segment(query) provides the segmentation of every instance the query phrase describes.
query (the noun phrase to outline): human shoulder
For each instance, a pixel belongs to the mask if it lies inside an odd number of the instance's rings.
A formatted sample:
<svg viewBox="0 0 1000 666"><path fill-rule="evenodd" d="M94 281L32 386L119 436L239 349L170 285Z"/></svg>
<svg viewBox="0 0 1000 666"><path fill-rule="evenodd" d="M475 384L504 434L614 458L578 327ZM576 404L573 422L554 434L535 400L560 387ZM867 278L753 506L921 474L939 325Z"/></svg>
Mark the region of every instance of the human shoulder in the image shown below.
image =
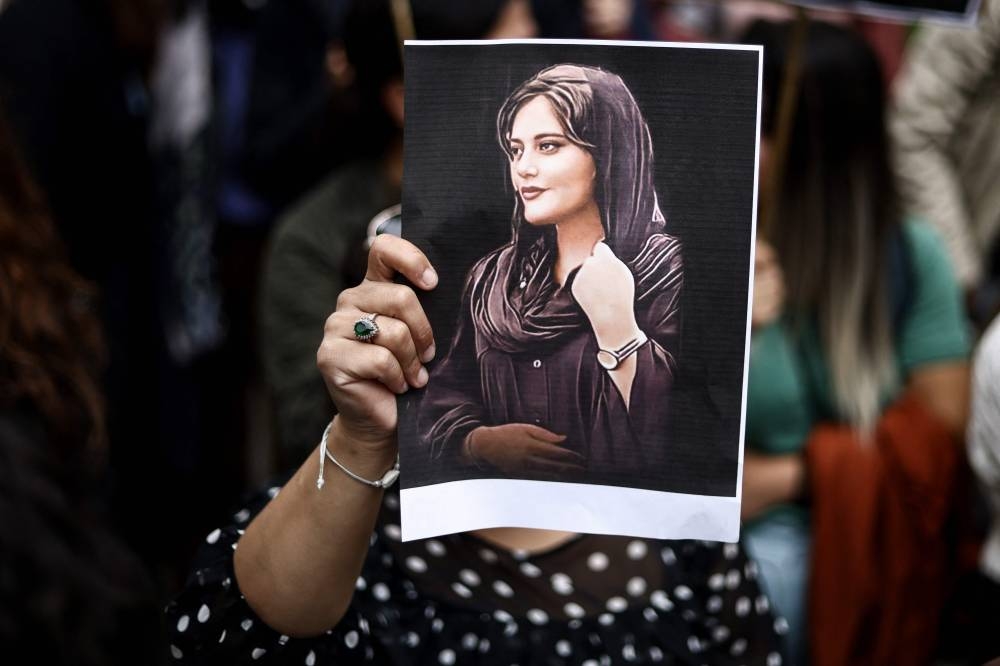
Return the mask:
<svg viewBox="0 0 1000 666"><path fill-rule="evenodd" d="M951 259L947 253L943 239L937 230L919 217L911 217L904 221L902 228L903 237L906 244L906 250L909 254L909 262L913 268L914 276L918 281L925 276L940 276L941 278L954 280Z"/></svg>
<svg viewBox="0 0 1000 666"><path fill-rule="evenodd" d="M274 240L275 246L293 240L322 241L327 247L331 242L335 247L345 243L354 236L357 229L381 209L398 201L390 201L390 186L386 183L377 162L365 161L346 166L336 171L293 204L280 216L276 225Z"/></svg>

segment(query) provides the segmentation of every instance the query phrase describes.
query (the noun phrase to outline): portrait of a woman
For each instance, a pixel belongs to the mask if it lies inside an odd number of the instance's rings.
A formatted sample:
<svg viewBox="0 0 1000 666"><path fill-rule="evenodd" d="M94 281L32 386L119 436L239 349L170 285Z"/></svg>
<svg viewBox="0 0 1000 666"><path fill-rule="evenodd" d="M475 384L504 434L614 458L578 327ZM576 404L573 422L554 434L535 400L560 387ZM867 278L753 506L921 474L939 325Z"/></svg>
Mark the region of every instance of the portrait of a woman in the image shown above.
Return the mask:
<svg viewBox="0 0 1000 666"><path fill-rule="evenodd" d="M630 90L617 74L595 67L561 64L542 70L513 90L497 114L497 139L507 160L513 195L512 239L476 262L468 274L450 348L433 371L416 418L423 443L435 461L468 469L479 476L627 484L646 469L650 447L663 447L681 328L682 251L679 239L666 233L654 185L652 141L649 128Z"/></svg>

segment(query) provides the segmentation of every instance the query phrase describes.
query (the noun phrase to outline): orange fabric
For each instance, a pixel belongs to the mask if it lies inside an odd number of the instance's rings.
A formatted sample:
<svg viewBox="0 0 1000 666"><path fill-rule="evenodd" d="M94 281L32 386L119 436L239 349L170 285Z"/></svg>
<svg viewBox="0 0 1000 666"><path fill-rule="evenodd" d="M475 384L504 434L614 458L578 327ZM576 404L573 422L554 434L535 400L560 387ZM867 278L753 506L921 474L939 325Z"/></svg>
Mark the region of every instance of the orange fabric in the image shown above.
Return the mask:
<svg viewBox="0 0 1000 666"><path fill-rule="evenodd" d="M946 533L961 467L961 448L951 435L912 397L905 397L886 411L878 425L874 441L864 445L844 426L822 426L814 430L806 446L812 505L812 557L809 590L809 643L813 666L896 664L918 665L928 663L936 642L938 626L950 579L950 541Z"/></svg>

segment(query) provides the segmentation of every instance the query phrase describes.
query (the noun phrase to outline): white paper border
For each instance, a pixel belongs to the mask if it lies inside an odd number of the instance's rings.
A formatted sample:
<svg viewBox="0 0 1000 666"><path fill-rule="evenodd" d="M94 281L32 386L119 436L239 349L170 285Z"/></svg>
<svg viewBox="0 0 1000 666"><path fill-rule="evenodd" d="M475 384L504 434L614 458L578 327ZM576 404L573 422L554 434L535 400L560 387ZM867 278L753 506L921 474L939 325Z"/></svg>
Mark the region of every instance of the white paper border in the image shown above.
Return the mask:
<svg viewBox="0 0 1000 666"><path fill-rule="evenodd" d="M481 479L458 481L401 490L401 517L402 539L406 541L493 527L518 527L572 531L582 533L623 535L659 539L694 539L734 542L739 538L739 502L737 498L673 493L623 487L509 479ZM519 515L523 520L511 521L509 515Z"/></svg>
<svg viewBox="0 0 1000 666"><path fill-rule="evenodd" d="M500 40L405 40L405 46L469 46L554 44L558 45L627 46L740 51L752 51L758 53L758 79L755 139L755 157L745 346L736 486L736 496L711 496L610 486L510 479L474 479L434 484L400 490L402 541L407 541L494 527L519 527L573 531L583 533L624 535L658 539L694 539L729 542L739 541L744 453L755 251L760 177L759 173L763 82L763 46L757 45L688 42L563 39L504 39ZM522 516L522 521L509 519L510 514ZM442 506L449 508L443 515L440 510Z"/></svg>
<svg viewBox="0 0 1000 666"><path fill-rule="evenodd" d="M863 0L840 6L822 2L822 0L793 0L790 4L798 5L812 9L817 9L844 12L883 20L896 23L912 24L922 22L973 27L977 21L982 0L973 0L967 9L965 14L937 10L923 9L896 9L873 2L867 2Z"/></svg>

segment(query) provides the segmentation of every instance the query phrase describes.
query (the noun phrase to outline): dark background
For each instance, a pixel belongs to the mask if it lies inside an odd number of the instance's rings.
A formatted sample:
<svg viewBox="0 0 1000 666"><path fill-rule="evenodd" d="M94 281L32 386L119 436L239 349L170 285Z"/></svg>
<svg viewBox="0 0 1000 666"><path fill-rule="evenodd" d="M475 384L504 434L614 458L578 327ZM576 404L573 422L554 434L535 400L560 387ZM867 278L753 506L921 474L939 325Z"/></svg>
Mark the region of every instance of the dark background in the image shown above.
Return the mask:
<svg viewBox="0 0 1000 666"><path fill-rule="evenodd" d="M477 259L510 240L513 199L506 160L495 138L496 113L505 98L523 81L549 65L561 63L596 65L621 75L647 120L653 138L657 192L667 223L666 232L681 237L685 267L682 301L683 327L678 358L681 370L673 389L657 408L672 410L671 429L663 435L662 459L632 485L648 489L726 496L735 496L739 443L755 157L758 53L751 51L630 46L543 44L507 44L503 45L415 46L406 47L406 115L403 235L422 248L440 273L440 287L422 301L436 333L440 359L449 347L466 272ZM412 391L400 400L400 435L406 488L468 477L441 470L416 445L415 415L421 391Z"/></svg>
<svg viewBox="0 0 1000 666"><path fill-rule="evenodd" d="M852 8L859 7L867 9L881 7L889 10L942 12L955 14L956 18L964 17L976 0L880 0L874 1L870 0L860 2L853 0L812 0L796 4L806 4L816 6L827 5L838 8Z"/></svg>

